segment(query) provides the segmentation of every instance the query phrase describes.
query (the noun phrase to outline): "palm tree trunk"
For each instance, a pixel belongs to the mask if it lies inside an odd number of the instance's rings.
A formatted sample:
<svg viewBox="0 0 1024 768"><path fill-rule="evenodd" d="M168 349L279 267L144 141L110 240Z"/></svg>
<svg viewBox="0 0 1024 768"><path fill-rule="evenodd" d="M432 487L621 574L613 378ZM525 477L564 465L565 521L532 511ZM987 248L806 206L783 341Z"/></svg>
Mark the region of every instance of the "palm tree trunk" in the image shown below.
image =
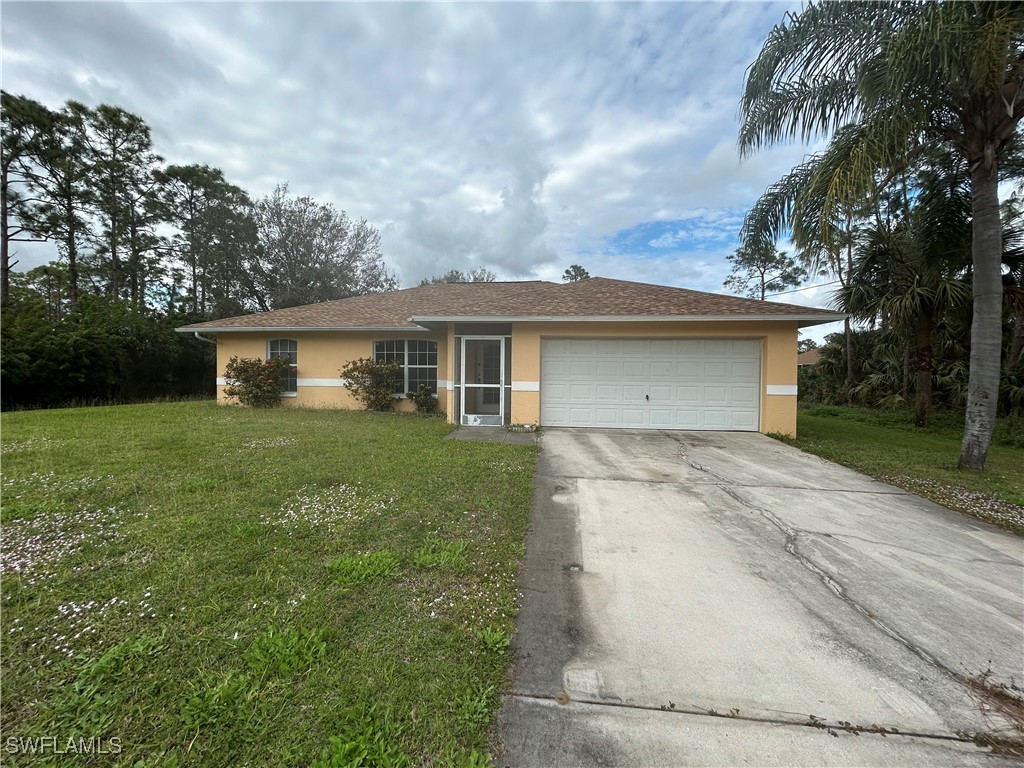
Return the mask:
<svg viewBox="0 0 1024 768"><path fill-rule="evenodd" d="M904 402L909 402L910 394L910 381L911 359L912 345L908 343L904 345L902 365L902 373L901 396Z"/></svg>
<svg viewBox="0 0 1024 768"><path fill-rule="evenodd" d="M854 376L853 363L853 345L851 324L848 316L844 321L845 349L846 375L845 379L847 404L852 406L852 392Z"/></svg>
<svg viewBox="0 0 1024 768"><path fill-rule="evenodd" d="M997 411L1000 370L1002 307L1001 254L1002 248L996 164L977 161L971 172L972 213L973 307L968 393L963 440L958 465L961 470L980 471L984 469Z"/></svg>
<svg viewBox="0 0 1024 768"><path fill-rule="evenodd" d="M927 426L932 397L932 369L933 365L932 344L932 324L930 318L923 313L918 316L915 332L915 426L922 427Z"/></svg>

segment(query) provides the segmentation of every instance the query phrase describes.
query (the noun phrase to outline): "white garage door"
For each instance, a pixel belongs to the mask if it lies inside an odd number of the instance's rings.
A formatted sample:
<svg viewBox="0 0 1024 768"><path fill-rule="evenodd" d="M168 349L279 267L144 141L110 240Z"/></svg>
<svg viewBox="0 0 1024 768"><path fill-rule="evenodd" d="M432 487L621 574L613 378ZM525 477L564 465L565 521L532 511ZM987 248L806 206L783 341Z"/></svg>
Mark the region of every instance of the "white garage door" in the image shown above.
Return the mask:
<svg viewBox="0 0 1024 768"><path fill-rule="evenodd" d="M541 424L548 426L757 431L759 427L761 341L749 339L550 339L542 341L541 390Z"/></svg>

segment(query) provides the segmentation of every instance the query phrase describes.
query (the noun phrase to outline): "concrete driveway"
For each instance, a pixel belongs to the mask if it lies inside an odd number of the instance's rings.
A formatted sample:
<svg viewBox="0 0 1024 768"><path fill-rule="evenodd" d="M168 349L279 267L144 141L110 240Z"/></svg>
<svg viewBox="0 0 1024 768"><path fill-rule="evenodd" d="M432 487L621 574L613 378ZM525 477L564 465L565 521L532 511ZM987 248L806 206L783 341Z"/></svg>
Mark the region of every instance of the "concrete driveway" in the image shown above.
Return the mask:
<svg viewBox="0 0 1024 768"><path fill-rule="evenodd" d="M645 766L769 765L950 766L1011 764L957 735L999 731L1007 726L988 696L971 688L967 679L991 669L994 682L1024 681L1024 540L758 434L550 430L542 437L532 521L523 571L515 682L499 713L500 766L630 765Z"/></svg>

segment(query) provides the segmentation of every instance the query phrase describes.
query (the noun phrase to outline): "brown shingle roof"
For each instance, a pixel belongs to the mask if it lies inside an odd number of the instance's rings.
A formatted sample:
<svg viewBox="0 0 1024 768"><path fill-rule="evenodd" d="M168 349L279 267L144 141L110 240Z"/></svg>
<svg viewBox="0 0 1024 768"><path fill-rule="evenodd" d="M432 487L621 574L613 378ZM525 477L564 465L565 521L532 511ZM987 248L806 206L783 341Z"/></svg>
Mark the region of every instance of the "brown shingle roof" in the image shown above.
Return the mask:
<svg viewBox="0 0 1024 768"><path fill-rule="evenodd" d="M818 363L821 357L821 349L813 348L797 355L797 366L814 365Z"/></svg>
<svg viewBox="0 0 1024 768"><path fill-rule="evenodd" d="M435 284L193 324L180 330L245 329L273 328L280 329L417 328L417 319L423 322L460 319L610 317L722 318L799 319L804 325L843 319L843 314L802 306L759 301L665 286L602 278L589 279L565 284L539 281Z"/></svg>

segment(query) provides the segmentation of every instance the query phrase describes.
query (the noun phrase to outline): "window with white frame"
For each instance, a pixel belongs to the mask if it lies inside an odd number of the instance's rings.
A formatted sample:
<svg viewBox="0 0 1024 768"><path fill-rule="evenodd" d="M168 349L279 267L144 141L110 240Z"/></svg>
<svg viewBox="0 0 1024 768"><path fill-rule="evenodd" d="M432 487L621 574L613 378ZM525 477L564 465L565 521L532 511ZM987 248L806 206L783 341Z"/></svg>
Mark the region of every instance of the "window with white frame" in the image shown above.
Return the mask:
<svg viewBox="0 0 1024 768"><path fill-rule="evenodd" d="M288 339L275 339L268 342L268 359L283 359L289 361L290 366L283 380L283 394L297 394L297 341Z"/></svg>
<svg viewBox="0 0 1024 768"><path fill-rule="evenodd" d="M435 394L437 390L437 341L414 339L404 340L381 340L374 343L374 357L377 362L398 362L402 369L395 381L393 392L399 394L414 391L422 384L427 385Z"/></svg>

